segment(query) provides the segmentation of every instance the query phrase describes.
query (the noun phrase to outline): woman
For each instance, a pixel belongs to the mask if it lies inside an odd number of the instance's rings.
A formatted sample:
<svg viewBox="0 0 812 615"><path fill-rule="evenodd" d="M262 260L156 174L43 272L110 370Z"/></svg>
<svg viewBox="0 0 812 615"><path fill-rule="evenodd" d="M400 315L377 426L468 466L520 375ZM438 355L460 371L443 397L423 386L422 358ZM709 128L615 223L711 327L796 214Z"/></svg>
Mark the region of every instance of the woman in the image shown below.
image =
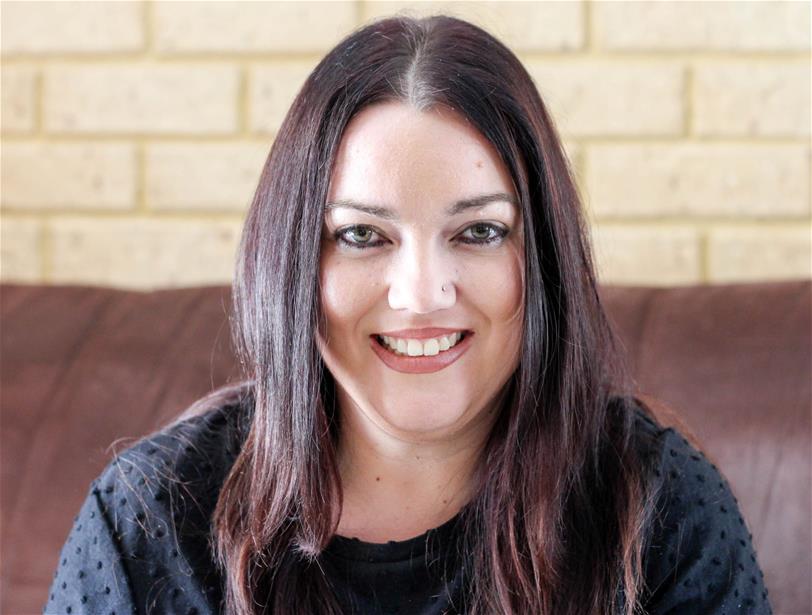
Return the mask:
<svg viewBox="0 0 812 615"><path fill-rule="evenodd" d="M513 613L518 614L771 613L750 537L729 486L713 464L674 427L665 429L634 394L631 379L599 301L587 232L571 168L540 96L518 59L490 34L460 19L438 16L424 19L390 18L369 24L347 37L320 62L299 92L273 144L244 227L233 291L233 336L249 380L202 400L173 423L119 454L95 482L66 543L45 612L230 613Z"/></svg>

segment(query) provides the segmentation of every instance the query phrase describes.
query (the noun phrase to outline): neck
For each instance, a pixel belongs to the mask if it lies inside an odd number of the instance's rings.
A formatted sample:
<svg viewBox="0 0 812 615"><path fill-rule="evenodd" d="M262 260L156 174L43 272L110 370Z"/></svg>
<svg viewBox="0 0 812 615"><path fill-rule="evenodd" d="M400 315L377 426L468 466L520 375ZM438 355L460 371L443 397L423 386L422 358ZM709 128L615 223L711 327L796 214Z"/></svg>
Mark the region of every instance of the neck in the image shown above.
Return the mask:
<svg viewBox="0 0 812 615"><path fill-rule="evenodd" d="M411 538L440 525L454 516L472 498L474 473L496 413L480 410L478 417L458 431L440 438L434 437L395 434L372 421L348 398L341 405L341 432L338 449L339 468L344 496L343 510L337 533L372 542L381 542Z"/></svg>

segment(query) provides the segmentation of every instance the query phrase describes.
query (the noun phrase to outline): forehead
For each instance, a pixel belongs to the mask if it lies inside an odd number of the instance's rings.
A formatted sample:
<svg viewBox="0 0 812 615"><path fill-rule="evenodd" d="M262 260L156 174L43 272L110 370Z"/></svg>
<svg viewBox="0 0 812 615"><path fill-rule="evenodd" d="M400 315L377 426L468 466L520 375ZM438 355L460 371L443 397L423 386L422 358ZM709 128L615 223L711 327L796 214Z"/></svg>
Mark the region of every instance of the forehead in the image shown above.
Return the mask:
<svg viewBox="0 0 812 615"><path fill-rule="evenodd" d="M372 105L353 117L342 137L330 182L328 201L348 200L382 204L401 211L435 209L445 214L451 204L472 196L497 193L515 194L509 171L492 145L458 113L447 108L419 111L402 103L393 102Z"/></svg>

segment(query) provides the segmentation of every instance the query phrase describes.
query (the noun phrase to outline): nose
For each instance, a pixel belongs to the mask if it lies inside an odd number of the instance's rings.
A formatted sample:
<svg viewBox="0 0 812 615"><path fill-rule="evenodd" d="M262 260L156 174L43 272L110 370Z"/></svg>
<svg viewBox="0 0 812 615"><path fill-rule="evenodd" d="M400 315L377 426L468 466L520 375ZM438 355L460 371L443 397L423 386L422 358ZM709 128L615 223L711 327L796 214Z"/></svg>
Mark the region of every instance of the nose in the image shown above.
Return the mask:
<svg viewBox="0 0 812 615"><path fill-rule="evenodd" d="M390 308L394 310L406 310L416 313L427 313L452 307L456 300L456 290L453 279L453 265L450 261L450 257L432 249L422 249L418 246L409 247L404 245L389 272L389 292L388 297Z"/></svg>

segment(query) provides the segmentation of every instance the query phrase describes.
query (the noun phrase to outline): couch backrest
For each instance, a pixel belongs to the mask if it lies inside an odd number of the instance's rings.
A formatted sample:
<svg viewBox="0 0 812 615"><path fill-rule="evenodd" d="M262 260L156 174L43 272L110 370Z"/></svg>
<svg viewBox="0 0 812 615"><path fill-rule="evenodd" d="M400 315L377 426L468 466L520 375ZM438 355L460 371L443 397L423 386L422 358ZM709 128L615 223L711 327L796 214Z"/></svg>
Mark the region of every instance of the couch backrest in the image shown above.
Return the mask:
<svg viewBox="0 0 812 615"><path fill-rule="evenodd" d="M232 350L228 320L230 293L227 286L141 292L92 287L5 285L0 285L2 461L2 613L40 612L61 546L90 483L118 449L167 423L212 388L242 379ZM661 289L607 286L600 290L606 309L629 353L642 392L668 403L698 436L706 452L728 478L748 521L775 613L812 613L810 535L810 410L812 282L804 281Z"/></svg>
<svg viewBox="0 0 812 615"><path fill-rule="evenodd" d="M670 288L607 287L602 291L607 309L627 347L640 388L668 404L689 425L707 453L729 480L752 534L774 613L812 613L812 435L812 281L797 281Z"/></svg>

